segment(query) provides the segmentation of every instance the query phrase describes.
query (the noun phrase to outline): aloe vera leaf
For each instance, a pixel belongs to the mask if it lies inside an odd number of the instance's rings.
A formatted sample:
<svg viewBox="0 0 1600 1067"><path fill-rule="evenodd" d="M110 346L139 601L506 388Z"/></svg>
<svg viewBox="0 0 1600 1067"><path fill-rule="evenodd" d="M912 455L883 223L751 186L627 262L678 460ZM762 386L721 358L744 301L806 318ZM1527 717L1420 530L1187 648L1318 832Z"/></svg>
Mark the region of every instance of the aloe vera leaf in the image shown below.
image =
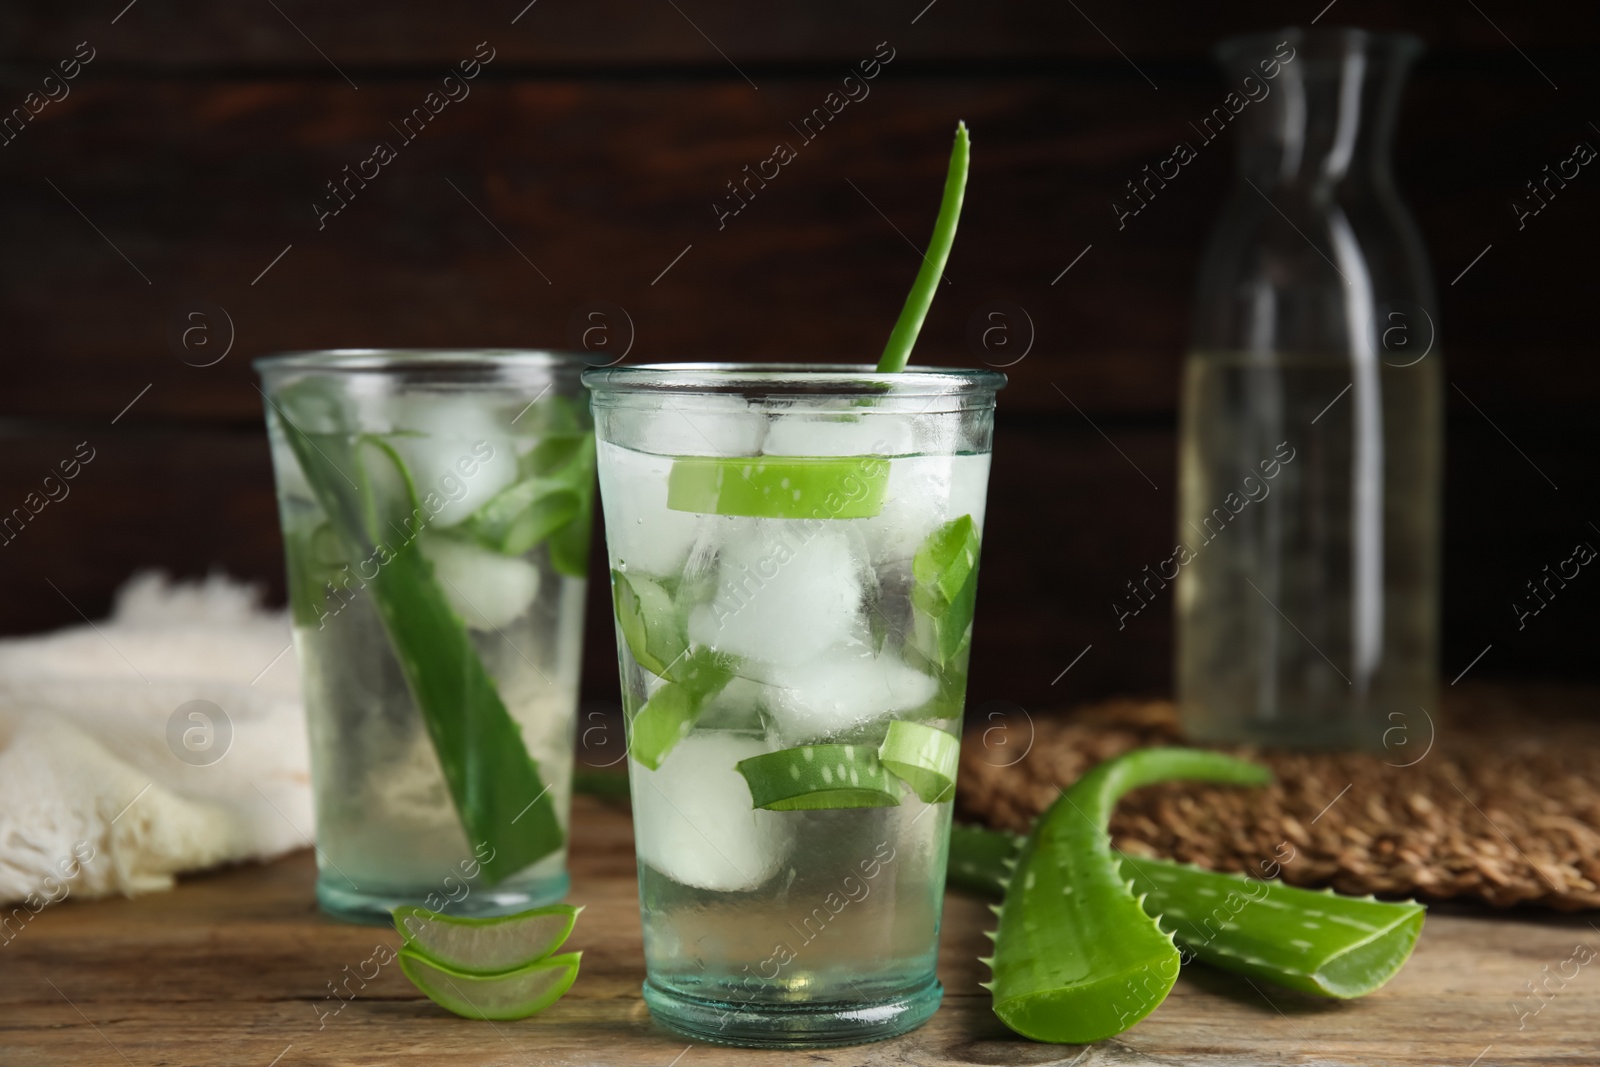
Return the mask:
<svg viewBox="0 0 1600 1067"><path fill-rule="evenodd" d="M463 621L452 609L415 537L427 514L419 508L403 462L391 447L375 439L322 435L320 443L303 433L279 405L273 405L286 438L325 513L366 584L409 688L432 741L463 828L473 846L488 846L490 858L480 861L483 884L492 885L558 849L564 840L552 797L474 647ZM392 484L383 495L372 491L377 479ZM366 562L374 564L373 576L365 577Z"/></svg>
<svg viewBox="0 0 1600 1067"><path fill-rule="evenodd" d="M1142 908L1173 934L1178 947L1207 964L1315 995L1346 999L1367 995L1388 982L1410 957L1423 923L1425 908L1414 902L1385 902L1290 887L1279 881L1259 881L1162 860L1122 856L1120 870L1144 894ZM948 874L950 885L991 896L1001 896L1024 837L970 826L952 826Z"/></svg>
<svg viewBox="0 0 1600 1067"><path fill-rule="evenodd" d="M580 495L563 480L552 478L529 478L511 485L483 504L468 520L470 532L489 547L507 555L519 556L529 551L574 518L582 504Z"/></svg>
<svg viewBox="0 0 1600 1067"><path fill-rule="evenodd" d="M941 203L930 242L914 282L876 368L881 373L902 371L906 365L930 306L950 253L962 205L969 166L970 146L966 125L962 121L958 125Z"/></svg>
<svg viewBox="0 0 1600 1067"><path fill-rule="evenodd" d="M578 495L578 506L573 518L550 535L549 550L551 564L558 573L568 577L583 578L587 576L591 542L591 532L596 480L596 448L594 436L592 432L585 434L572 460L556 472Z"/></svg>
<svg viewBox="0 0 1600 1067"><path fill-rule="evenodd" d="M1362 996L1386 984L1408 960L1423 926L1426 907L1413 901L1386 902L1306 889L1183 865L1124 856L1120 868L1145 895L1144 905L1192 956L1222 968L1315 995L1347 1000Z"/></svg>
<svg viewBox="0 0 1600 1067"><path fill-rule="evenodd" d="M1037 1041L1086 1044L1120 1033L1138 1022L1165 999L1180 970L1180 954L1171 937L1144 910L1113 856L1107 828L1116 800L1132 789L1170 779L1193 779L1241 784L1263 784L1271 779L1265 767L1219 754L1183 748L1153 748L1134 751L1099 764L1071 786L1040 819L1021 852L1000 908L990 984L995 1014L1013 1030Z"/></svg>

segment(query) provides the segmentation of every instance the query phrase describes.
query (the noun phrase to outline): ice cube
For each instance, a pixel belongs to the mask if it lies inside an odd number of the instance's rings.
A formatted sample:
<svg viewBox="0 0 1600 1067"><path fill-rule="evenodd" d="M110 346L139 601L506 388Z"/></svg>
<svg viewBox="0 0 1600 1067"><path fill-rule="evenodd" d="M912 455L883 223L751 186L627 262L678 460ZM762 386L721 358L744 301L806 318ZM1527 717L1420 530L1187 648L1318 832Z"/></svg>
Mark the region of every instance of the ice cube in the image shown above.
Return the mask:
<svg viewBox="0 0 1600 1067"><path fill-rule="evenodd" d="M910 559L928 535L949 519L954 457L939 455L901 457L891 460L889 480L881 513L869 519L851 521L860 524L870 548L870 557L875 566Z"/></svg>
<svg viewBox="0 0 1600 1067"><path fill-rule="evenodd" d="M759 456L767 419L742 398L735 396L708 395L689 398L665 397L657 406L640 412L630 420L626 442L629 446L668 456Z"/></svg>
<svg viewBox="0 0 1600 1067"><path fill-rule="evenodd" d="M754 809L748 786L735 766L740 760L773 750L765 739L723 732L695 732L678 743L655 772L635 763L632 769L635 830L639 859L681 885L728 892L756 889L776 873L789 850L794 831L783 813Z"/></svg>
<svg viewBox="0 0 1600 1067"><path fill-rule="evenodd" d="M400 432L388 439L408 467L417 495L429 516L429 526L446 529L465 520L477 508L518 479L518 462L510 436L499 431L501 419L494 409L473 398L437 395L411 397L401 406Z"/></svg>
<svg viewBox="0 0 1600 1067"><path fill-rule="evenodd" d="M922 706L938 693L937 680L905 664L895 653L861 655L859 648L832 648L813 661L794 667L781 667L770 671L766 706L784 747L819 742L843 735L878 720Z"/></svg>
<svg viewBox="0 0 1600 1067"><path fill-rule="evenodd" d="M952 477L948 512L949 518L957 518L964 514L970 514L976 527L981 531L986 509L986 495L991 458L989 453L952 456Z"/></svg>
<svg viewBox="0 0 1600 1067"><path fill-rule="evenodd" d="M536 566L522 558L505 556L470 541L425 531L418 538L419 547L432 564L440 585L451 605L472 630L500 629L524 614L535 600L540 586L540 575Z"/></svg>
<svg viewBox="0 0 1600 1067"><path fill-rule="evenodd" d="M613 562L622 570L663 578L679 576L698 534L699 516L667 509L668 481L672 458L631 450L606 442L599 445L599 474L608 547Z"/></svg>
<svg viewBox="0 0 1600 1067"><path fill-rule="evenodd" d="M770 664L798 664L813 659L825 648L846 642L865 631L862 616L863 562L851 551L847 534L826 520L771 520L751 519L725 525L728 534L720 552L716 593L709 603L699 605L690 614L688 632L694 642L734 656Z"/></svg>
<svg viewBox="0 0 1600 1067"><path fill-rule="evenodd" d="M844 409L834 413L818 413L813 410L801 413L779 415L772 420L763 445L763 452L769 455L808 456L902 455L915 451L913 416L866 413Z"/></svg>

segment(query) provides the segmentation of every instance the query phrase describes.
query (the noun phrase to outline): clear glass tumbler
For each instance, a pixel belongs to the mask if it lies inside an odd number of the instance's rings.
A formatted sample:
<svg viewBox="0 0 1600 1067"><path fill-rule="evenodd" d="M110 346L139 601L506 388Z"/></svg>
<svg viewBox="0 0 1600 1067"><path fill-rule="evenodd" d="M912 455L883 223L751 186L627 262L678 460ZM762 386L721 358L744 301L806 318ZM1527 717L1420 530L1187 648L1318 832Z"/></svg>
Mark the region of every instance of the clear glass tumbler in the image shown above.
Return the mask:
<svg viewBox="0 0 1600 1067"><path fill-rule="evenodd" d="M499 914L551 902L567 891L565 860L595 454L580 357L514 351L333 351L287 354L259 360L287 559L288 585L307 714L317 825L318 901L332 915L360 921L387 921L391 907L408 903L465 915Z"/></svg>
<svg viewBox="0 0 1600 1067"><path fill-rule="evenodd" d="M658 1022L694 1038L741 1045L794 1047L851 1044L901 1034L928 1019L942 998L935 965L989 462L998 372L917 370L885 375L850 366L680 364L590 371L625 710L647 972L643 996Z"/></svg>

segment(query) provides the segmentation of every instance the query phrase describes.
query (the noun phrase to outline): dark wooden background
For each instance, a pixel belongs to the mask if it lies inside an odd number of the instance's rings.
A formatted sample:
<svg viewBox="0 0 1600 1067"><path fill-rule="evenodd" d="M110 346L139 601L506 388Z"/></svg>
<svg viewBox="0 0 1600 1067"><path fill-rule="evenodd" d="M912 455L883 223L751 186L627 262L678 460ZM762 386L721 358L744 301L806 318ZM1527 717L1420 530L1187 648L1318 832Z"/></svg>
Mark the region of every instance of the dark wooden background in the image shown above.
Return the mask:
<svg viewBox="0 0 1600 1067"><path fill-rule="evenodd" d="M1595 675L1600 577L1584 573L1520 632L1510 606L1523 584L1585 539L1599 543L1594 438L1600 383L1593 346L1600 170L1587 169L1520 233L1509 202L1582 139L1600 147L1595 5L1448 0L1179 3L774 0L537 0L368 3L30 0L0 9L0 113L10 110L86 40L95 60L0 153L0 512L17 505L82 440L97 457L0 555L0 631L36 631L104 613L116 586L140 566L196 575L213 568L261 580L282 600L280 546L252 358L279 349L355 345L568 345L573 314L593 300L625 308L635 331L629 360L773 358L874 360L918 262L904 238L926 240L955 119L974 129L974 163L960 239L918 353L922 362L971 366L967 322L991 300L1026 308L1038 335L1002 397L970 699L1041 706L1118 691L1161 692L1170 679L1170 603L1117 630L1110 603L1124 582L1170 551L1174 487L1174 406L1200 244L1228 189L1231 143L1212 146L1120 233L1109 205L1127 179L1163 156L1228 89L1205 56L1219 37L1293 22L1411 29L1431 46L1407 90L1396 152L1398 179L1424 230L1440 292L1449 392L1444 681L1486 649L1474 675ZM496 51L485 72L322 231L311 210L326 181L359 159L483 40ZM896 51L882 75L720 232L711 205L745 164L754 164L882 41ZM585 696L612 700L616 687L609 611L599 595L591 607ZM234 344L213 367L229 329L213 311L211 349L176 347L171 327L196 300L226 310Z"/></svg>

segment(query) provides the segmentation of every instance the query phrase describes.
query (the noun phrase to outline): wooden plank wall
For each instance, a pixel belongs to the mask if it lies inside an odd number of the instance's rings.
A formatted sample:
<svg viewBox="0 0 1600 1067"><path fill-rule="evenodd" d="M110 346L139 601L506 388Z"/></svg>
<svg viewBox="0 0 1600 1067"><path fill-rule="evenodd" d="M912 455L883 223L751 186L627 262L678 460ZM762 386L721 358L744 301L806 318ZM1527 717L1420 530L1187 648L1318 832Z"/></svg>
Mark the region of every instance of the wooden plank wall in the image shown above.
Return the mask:
<svg viewBox="0 0 1600 1067"><path fill-rule="evenodd" d="M972 365L968 323L991 300L1025 307L1037 336L1002 399L971 697L1036 707L1119 691L1162 692L1170 677L1170 618L1163 603L1119 632L1110 604L1124 582L1170 550L1174 487L1174 404L1200 244L1230 187L1229 145L1211 146L1121 231L1110 203L1140 168L1161 158L1228 88L1205 56L1221 36L1316 18L1325 0L1213 4L779 0L754 7L717 0L643 0L218 4L184 0L58 4L31 0L0 11L0 116L38 91L59 97L0 137L0 511L16 505L84 441L95 454L76 480L0 551L0 632L43 630L106 611L115 586L141 565L197 575L215 567L283 589L268 460L249 360L272 350L351 345L568 345L574 313L594 300L625 308L634 332L629 360L784 358L871 361L902 299L933 212L954 119L974 128L975 161L961 236L918 355L926 363ZM1509 203L1581 139L1600 146L1594 56L1600 16L1592 5L1337 2L1321 22L1412 30L1431 45L1405 96L1395 166L1434 259L1450 384L1444 680L1488 646L1481 675L1594 675L1600 578L1580 577L1520 632L1510 606L1524 583L1599 533L1592 437L1600 384L1591 332L1600 175L1586 170L1520 230ZM737 216L718 221L726 185L785 141L799 153ZM593 597L585 695L614 700L613 636L604 596ZM875 55L878 77L813 140L801 144L792 126ZM475 54L479 75L410 142L392 128ZM326 187L384 142L397 154L336 216L319 218ZM200 302L210 307L211 349L175 346L173 325Z"/></svg>

